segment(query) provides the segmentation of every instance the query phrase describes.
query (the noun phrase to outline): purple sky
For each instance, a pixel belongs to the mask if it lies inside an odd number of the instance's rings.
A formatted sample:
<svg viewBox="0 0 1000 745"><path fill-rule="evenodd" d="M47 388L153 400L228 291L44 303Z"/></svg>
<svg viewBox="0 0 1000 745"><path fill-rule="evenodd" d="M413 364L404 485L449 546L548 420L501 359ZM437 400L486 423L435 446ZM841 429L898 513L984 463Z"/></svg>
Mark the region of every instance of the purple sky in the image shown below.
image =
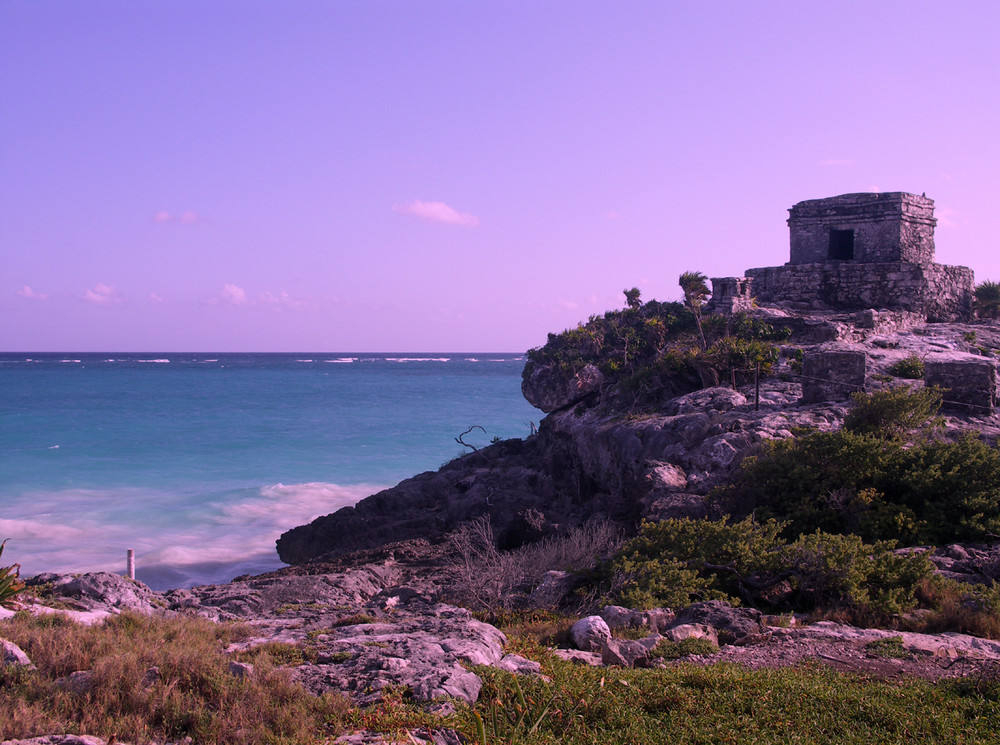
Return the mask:
<svg viewBox="0 0 1000 745"><path fill-rule="evenodd" d="M677 276L687 269L724 277L788 260L787 209L797 201L859 191L922 191L937 201L937 261L971 266L979 279L1000 279L1000 2L876 2L532 2L145 0L3 0L0 17L0 351L520 351L543 343L546 335L623 303L622 289L638 285L645 299L677 299Z"/></svg>

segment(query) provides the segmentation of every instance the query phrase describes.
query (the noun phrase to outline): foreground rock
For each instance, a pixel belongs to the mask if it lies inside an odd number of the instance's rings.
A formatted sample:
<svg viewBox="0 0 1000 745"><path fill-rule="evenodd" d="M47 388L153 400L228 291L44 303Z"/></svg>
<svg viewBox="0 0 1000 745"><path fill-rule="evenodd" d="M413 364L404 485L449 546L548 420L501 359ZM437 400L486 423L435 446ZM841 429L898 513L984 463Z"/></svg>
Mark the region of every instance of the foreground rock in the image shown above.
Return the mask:
<svg viewBox="0 0 1000 745"><path fill-rule="evenodd" d="M317 662L297 668L295 678L315 694L333 690L343 692L360 704L372 703L380 699L384 689L405 687L414 701L427 702L445 698L474 703L478 698L482 683L479 677L467 669L467 665L499 666L504 657L503 649L507 639L495 627L477 621L465 610L441 604L430 606L413 606L398 608L391 618L331 628L310 629Z"/></svg>
<svg viewBox="0 0 1000 745"><path fill-rule="evenodd" d="M5 667L20 667L28 669L35 669L35 667L29 658L19 646L5 639L0 638L0 668Z"/></svg>
<svg viewBox="0 0 1000 745"><path fill-rule="evenodd" d="M29 579L27 583L29 587L43 588L48 596L58 599L64 605L80 611L90 611L111 612L129 610L144 614L152 613L160 606L152 590L143 583L118 575L105 572L82 574L63 574L46 573Z"/></svg>
<svg viewBox="0 0 1000 745"><path fill-rule="evenodd" d="M296 668L293 677L315 694L331 691L345 693L358 704L369 704L379 700L387 689L406 689L415 701L428 702L443 698L475 703L483 682L468 667L478 665L524 669L503 652L507 640L497 628L474 619L467 610L440 603L425 590L398 584L407 571L392 561L331 574L305 575L281 572L222 585L167 592L163 596L170 610L197 613L216 619L245 621L255 628L254 637L231 648L231 652L273 641L302 645L313 660Z"/></svg>

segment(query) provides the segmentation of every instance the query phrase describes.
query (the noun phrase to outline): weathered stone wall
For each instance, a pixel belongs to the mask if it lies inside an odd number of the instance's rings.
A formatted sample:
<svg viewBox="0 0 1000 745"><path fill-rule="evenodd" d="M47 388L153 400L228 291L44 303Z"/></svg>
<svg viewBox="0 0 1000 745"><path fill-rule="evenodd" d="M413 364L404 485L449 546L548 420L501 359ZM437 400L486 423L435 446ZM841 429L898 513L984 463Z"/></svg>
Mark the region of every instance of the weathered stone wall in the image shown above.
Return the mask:
<svg viewBox="0 0 1000 745"><path fill-rule="evenodd" d="M792 206L788 220L791 246L790 264L812 264L831 261L831 230L853 231L853 256L848 260L861 263L909 262L924 263L934 262L934 234L933 199L901 192L874 194L848 194L825 199L803 201Z"/></svg>
<svg viewBox="0 0 1000 745"><path fill-rule="evenodd" d="M864 389L867 369L867 355L863 350L847 349L829 349L806 353L803 359L801 403L812 403L847 400L851 394Z"/></svg>
<svg viewBox="0 0 1000 745"><path fill-rule="evenodd" d="M925 384L929 386L936 385L944 389L942 407L965 412L975 416L988 416L994 414L997 394L997 384L996 363L990 360L969 355L950 354L931 357L925 360Z"/></svg>
<svg viewBox="0 0 1000 745"><path fill-rule="evenodd" d="M712 288L712 296L705 308L706 312L730 315L751 310L754 306L754 301L752 289L752 280L746 277L726 277L724 278L711 278Z"/></svg>
<svg viewBox="0 0 1000 745"><path fill-rule="evenodd" d="M974 290L974 274L970 268L937 264L892 263L864 264L847 262L790 265L750 269L745 274L753 280L752 291L760 304L784 304L797 309L887 309L919 313L932 322L964 320L972 317Z"/></svg>

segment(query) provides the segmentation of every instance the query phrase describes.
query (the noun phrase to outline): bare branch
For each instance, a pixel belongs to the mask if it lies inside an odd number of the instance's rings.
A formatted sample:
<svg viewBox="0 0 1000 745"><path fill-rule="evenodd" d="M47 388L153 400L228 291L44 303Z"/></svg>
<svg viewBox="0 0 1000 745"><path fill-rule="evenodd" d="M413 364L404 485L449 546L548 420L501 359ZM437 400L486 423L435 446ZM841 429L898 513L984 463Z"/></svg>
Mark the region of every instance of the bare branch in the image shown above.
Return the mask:
<svg viewBox="0 0 1000 745"><path fill-rule="evenodd" d="M471 426L464 432L454 439L456 442L466 447L470 448L473 452L478 451L478 448L471 444L466 442L463 440L464 436L476 429L481 430L485 434L487 434L486 430L482 427L478 425Z"/></svg>

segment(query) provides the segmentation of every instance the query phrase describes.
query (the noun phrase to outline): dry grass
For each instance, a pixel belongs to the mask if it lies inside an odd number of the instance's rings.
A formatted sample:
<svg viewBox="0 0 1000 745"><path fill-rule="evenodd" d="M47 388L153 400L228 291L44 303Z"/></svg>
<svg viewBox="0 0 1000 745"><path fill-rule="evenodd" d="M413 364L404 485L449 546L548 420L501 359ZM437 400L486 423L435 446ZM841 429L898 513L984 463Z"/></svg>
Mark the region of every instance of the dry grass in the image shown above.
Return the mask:
<svg viewBox="0 0 1000 745"><path fill-rule="evenodd" d="M541 582L546 572L553 570L580 572L593 569L597 564L613 555L621 545L622 537L618 529L605 522L595 522L571 528L563 535L555 536L508 551L500 550L490 521L487 515L466 524L449 537L455 561L453 567L456 575L449 600L477 611L485 611L495 616L518 607L528 607L527 594Z"/></svg>
<svg viewBox="0 0 1000 745"><path fill-rule="evenodd" d="M995 582L989 585L970 585L933 576L921 582L918 594L921 606L931 610L906 619L899 627L906 630L927 633L937 633L945 631L953 631L991 639L1000 639L1000 587Z"/></svg>
<svg viewBox="0 0 1000 745"><path fill-rule="evenodd" d="M8 667L0 669L0 740L31 737L58 732L94 735L108 739L136 742L163 741L191 737L196 743L310 743L340 729L350 709L346 699L333 696L313 697L292 682L266 649L253 654L254 674L242 678L231 673L223 647L247 634L240 626L218 625L197 617L154 618L122 613L95 627L80 626L57 616L32 617L23 613L0 625L0 634L22 647L38 668L37 672ZM75 692L57 683L58 679L83 670L93 671L93 684L84 692ZM159 669L159 678L143 680L153 666Z"/></svg>

